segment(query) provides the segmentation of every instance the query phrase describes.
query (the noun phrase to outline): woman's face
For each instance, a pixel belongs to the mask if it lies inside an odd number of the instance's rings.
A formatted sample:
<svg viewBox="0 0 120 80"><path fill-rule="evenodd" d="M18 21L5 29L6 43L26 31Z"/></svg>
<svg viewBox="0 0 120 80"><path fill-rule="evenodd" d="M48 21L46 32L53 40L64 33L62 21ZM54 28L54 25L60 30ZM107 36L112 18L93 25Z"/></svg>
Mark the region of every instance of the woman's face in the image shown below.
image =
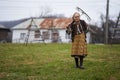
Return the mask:
<svg viewBox="0 0 120 80"><path fill-rule="evenodd" d="M80 14L79 13L75 13L73 17L74 21L76 22L80 21Z"/></svg>

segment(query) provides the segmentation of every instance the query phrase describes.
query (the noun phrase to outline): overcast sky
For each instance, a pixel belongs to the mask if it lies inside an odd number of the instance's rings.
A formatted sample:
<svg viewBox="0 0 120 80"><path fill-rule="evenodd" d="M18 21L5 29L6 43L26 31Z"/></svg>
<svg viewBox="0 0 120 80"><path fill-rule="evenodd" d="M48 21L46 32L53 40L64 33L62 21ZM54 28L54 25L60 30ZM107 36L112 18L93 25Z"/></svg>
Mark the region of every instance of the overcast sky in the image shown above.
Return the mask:
<svg viewBox="0 0 120 80"><path fill-rule="evenodd" d="M96 22L100 21L100 14L104 14L105 16L106 12L105 13L106 9L106 4L107 0L0 0L0 21L11 20L15 20L23 18L35 16L39 16L41 13L42 9L46 8L46 7L50 10L50 14L63 14L68 17L71 17L73 13L77 11L75 8L77 7L75 6L78 6L84 10L92 19L91 22ZM120 1L118 0L110 0L110 7L109 14L111 18L115 18L117 17L120 10ZM81 18L85 19L85 18L84 14Z"/></svg>

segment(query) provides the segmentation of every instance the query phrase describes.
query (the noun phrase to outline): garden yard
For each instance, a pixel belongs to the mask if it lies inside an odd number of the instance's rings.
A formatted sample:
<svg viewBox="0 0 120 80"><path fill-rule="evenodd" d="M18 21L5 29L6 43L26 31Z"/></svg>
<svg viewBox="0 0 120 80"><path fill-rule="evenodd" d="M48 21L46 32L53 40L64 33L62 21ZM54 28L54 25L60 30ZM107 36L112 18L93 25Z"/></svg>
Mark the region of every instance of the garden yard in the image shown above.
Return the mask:
<svg viewBox="0 0 120 80"><path fill-rule="evenodd" d="M29 44L26 46L23 44L0 44L0 80L120 80L120 44L112 45L105 45L89 44L88 47L88 55L85 59L84 63L85 69L83 70L75 68L74 60L70 55L71 51L71 44L60 44L54 43L56 44Z"/></svg>

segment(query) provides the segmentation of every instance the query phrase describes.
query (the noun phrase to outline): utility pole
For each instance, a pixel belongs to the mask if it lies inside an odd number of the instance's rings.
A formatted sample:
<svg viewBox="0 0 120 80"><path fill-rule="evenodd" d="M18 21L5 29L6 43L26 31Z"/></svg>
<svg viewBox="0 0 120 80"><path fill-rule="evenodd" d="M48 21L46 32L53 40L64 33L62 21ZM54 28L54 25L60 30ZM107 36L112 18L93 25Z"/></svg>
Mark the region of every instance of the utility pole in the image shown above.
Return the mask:
<svg viewBox="0 0 120 80"><path fill-rule="evenodd" d="M109 0L107 0L106 11L106 17L105 30L105 44L108 44L108 25L109 13Z"/></svg>

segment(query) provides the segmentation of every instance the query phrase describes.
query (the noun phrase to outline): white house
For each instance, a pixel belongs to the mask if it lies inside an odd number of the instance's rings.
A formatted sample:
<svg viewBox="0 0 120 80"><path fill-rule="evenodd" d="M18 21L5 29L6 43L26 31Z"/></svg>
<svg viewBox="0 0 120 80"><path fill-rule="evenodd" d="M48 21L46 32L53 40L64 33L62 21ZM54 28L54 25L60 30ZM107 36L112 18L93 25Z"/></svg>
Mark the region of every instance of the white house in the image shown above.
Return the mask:
<svg viewBox="0 0 120 80"><path fill-rule="evenodd" d="M45 42L45 43L58 42L67 43L71 41L70 36L71 35L66 34L66 29L67 25L71 23L72 19L70 18L45 18L43 19L30 19L17 25L12 28L12 34L13 32L12 39L12 43L25 43L27 42L32 43L36 43L40 42L38 43ZM91 42L90 41L90 34L88 31L87 36L87 43Z"/></svg>

